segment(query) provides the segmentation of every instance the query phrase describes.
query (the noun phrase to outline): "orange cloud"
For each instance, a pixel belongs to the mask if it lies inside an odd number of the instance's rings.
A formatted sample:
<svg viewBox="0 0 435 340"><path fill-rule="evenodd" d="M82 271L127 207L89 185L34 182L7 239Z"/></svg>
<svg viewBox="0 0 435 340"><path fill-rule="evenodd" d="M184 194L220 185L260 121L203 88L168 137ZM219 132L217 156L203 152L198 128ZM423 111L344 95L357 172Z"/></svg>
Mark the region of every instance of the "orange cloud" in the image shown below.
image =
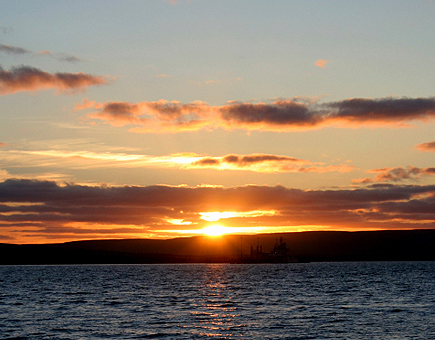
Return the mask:
<svg viewBox="0 0 435 340"><path fill-rule="evenodd" d="M102 120L114 126L134 125L139 126L131 131L138 132L169 132L192 131L199 130L210 124L214 121L213 114L214 108L203 102L197 101L187 104L183 104L176 101L169 102L165 100L161 100L156 102L141 102L137 104L133 104L125 102L111 102L103 104L101 110L89 115L88 118Z"/></svg>
<svg viewBox="0 0 435 340"><path fill-rule="evenodd" d="M418 144L415 148L421 151L421 152L426 151L431 152L435 152L435 141L433 141L431 142Z"/></svg>
<svg viewBox="0 0 435 340"><path fill-rule="evenodd" d="M195 131L203 129L213 129L222 128L230 130L235 129L274 131L280 132L305 129L316 129L326 126L351 126L358 127L363 125L380 126L397 126L402 127L405 123L416 120L425 121L435 118L435 98L392 98L372 99L354 98L341 101L327 103L309 102L304 102L298 99L292 100L278 100L272 103L252 103L234 102L221 106L212 106L204 102L196 101L186 104L175 101L140 102L136 104L124 102L110 102L103 104L99 110L86 117L95 120L100 120L115 126L133 125L129 131L141 133L174 133L184 131Z"/></svg>
<svg viewBox="0 0 435 340"><path fill-rule="evenodd" d="M107 78L86 74L81 72L75 73L56 73L52 74L38 69L26 66L22 66L17 68L13 68L9 71L0 68L0 95L5 95L18 92L31 91L35 91L53 88L59 91L72 91L81 90L89 86L107 84L108 82Z"/></svg>
<svg viewBox="0 0 435 340"><path fill-rule="evenodd" d="M374 180L370 178L363 178L359 179L353 179L352 182L354 184L369 184L374 182Z"/></svg>
<svg viewBox="0 0 435 340"><path fill-rule="evenodd" d="M320 59L316 61L315 64L318 67L322 68L326 68L326 64L330 61L324 59Z"/></svg>
<svg viewBox="0 0 435 340"><path fill-rule="evenodd" d="M157 237L167 229L182 231L194 228L200 229L209 225L211 219L224 218L223 225L230 227L253 227L264 226L264 230L285 226L288 230L319 225L334 229L396 229L435 228L435 186L377 184L367 188L327 190L303 190L278 186L273 187L252 185L226 188L219 187L127 186L118 187L104 186L99 187L70 184L61 185L48 181L14 180L10 179L0 183L0 236L17 237L39 237L44 240L59 238L103 238L133 235L137 236L143 233L152 234Z"/></svg>

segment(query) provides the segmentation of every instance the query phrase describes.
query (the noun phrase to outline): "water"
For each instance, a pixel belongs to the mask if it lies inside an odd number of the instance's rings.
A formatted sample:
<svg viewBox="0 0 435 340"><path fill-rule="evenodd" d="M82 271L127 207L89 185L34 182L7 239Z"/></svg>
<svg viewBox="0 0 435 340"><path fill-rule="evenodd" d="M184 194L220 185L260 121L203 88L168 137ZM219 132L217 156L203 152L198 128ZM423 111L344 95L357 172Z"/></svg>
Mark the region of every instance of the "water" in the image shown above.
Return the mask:
<svg viewBox="0 0 435 340"><path fill-rule="evenodd" d="M239 265L217 264L173 265L89 265L67 266L0 266L0 339L7 339L393 339L435 339L435 262L374 262L370 263L328 263Z"/></svg>

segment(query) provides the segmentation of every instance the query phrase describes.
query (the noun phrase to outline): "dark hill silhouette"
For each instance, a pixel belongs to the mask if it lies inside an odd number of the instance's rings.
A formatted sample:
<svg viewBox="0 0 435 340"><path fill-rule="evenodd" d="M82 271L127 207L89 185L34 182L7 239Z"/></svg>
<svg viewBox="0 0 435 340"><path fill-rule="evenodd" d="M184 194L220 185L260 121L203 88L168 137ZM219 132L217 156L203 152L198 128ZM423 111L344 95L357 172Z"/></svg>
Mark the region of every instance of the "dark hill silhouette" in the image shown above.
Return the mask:
<svg viewBox="0 0 435 340"><path fill-rule="evenodd" d="M27 245L0 244L0 264L19 264L118 263L192 263L207 262L224 263L249 262L251 246L255 248L260 244L264 252L270 252L280 237L286 242L289 249L289 256L300 261L376 261L435 260L435 230L408 230L400 231L343 232L339 231L283 233L277 234L245 235L229 235L218 237L211 237L203 236L162 240L142 239L78 241L59 244Z"/></svg>

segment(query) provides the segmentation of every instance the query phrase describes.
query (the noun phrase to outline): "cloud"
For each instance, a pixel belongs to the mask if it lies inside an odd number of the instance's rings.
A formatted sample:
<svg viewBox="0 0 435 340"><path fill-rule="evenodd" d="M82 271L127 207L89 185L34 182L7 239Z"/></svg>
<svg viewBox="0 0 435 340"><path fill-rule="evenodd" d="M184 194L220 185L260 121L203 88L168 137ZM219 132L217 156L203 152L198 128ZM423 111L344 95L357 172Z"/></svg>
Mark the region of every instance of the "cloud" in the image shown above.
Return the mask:
<svg viewBox="0 0 435 340"><path fill-rule="evenodd" d="M212 106L204 102L198 101L186 104L175 101L170 102L163 100L152 102L129 103L125 102L109 102L102 105L101 109L87 116L90 119L103 121L116 126L132 125L129 131L141 133L161 133L191 131L222 128L230 130L237 129L271 131L288 131L314 129L330 126L352 127L369 126L379 126L402 127L415 120L426 121L435 118L435 97L429 98L390 98L372 99L354 98L341 101L325 103L303 101L299 98L292 100L278 100L272 103L260 103L232 102L222 106Z"/></svg>
<svg viewBox="0 0 435 340"><path fill-rule="evenodd" d="M73 62L71 63L77 62L81 62L82 60L74 56L63 53L55 53L51 51L47 50L45 50L34 54L37 55L39 55L48 56L52 58L56 59L63 62Z"/></svg>
<svg viewBox="0 0 435 340"><path fill-rule="evenodd" d="M207 104L199 101L185 104L175 101L169 102L165 100L161 100L156 102L141 102L136 104L125 102L110 102L102 104L101 109L87 116L87 118L101 120L114 126L136 125L136 129L133 129L134 132L148 132L152 133L165 132L194 131L207 127L214 119L212 115L213 108Z"/></svg>
<svg viewBox="0 0 435 340"><path fill-rule="evenodd" d="M0 151L0 158L7 167L33 168L38 167L52 167L74 169L119 168L148 168L192 170L205 169L233 171L249 171L261 173L297 173L310 172L314 173L337 172L350 172L356 169L349 165L326 166L287 156L266 154L259 154L243 155L231 154L219 157L201 156L195 153L181 153L158 156L120 152L96 152L88 150L61 150L59 147L55 149L43 150L14 150Z"/></svg>
<svg viewBox="0 0 435 340"><path fill-rule="evenodd" d="M9 71L5 70L0 67L0 95L5 95L18 92L43 90L52 88L62 92L68 91L66 92L81 90L89 86L107 84L108 80L103 77L86 74L81 72L75 73L49 73L33 67L25 66L20 67L13 68Z"/></svg>
<svg viewBox="0 0 435 340"><path fill-rule="evenodd" d="M324 59L320 59L315 62L315 66L322 68L326 68L326 64L330 61Z"/></svg>
<svg viewBox="0 0 435 340"><path fill-rule="evenodd" d="M426 151L431 152L435 152L435 141L433 141L431 142L418 144L415 148L421 151L421 152Z"/></svg>
<svg viewBox="0 0 435 340"><path fill-rule="evenodd" d="M370 184L374 182L374 180L370 178L363 178L359 179L353 179L352 182L354 184Z"/></svg>
<svg viewBox="0 0 435 340"><path fill-rule="evenodd" d="M367 172L370 173L377 173L375 179L368 178L352 180L354 184L366 184L374 182L395 182L407 180L418 180L425 176L430 176L435 175L435 167L422 168L409 166L407 168L399 167L394 168L390 168L374 169Z"/></svg>
<svg viewBox="0 0 435 340"><path fill-rule="evenodd" d="M396 123L414 120L426 120L435 118L435 97L429 98L398 98L368 99L355 98L338 102L329 103L324 106L332 112L332 119L341 120L350 123Z"/></svg>
<svg viewBox="0 0 435 340"><path fill-rule="evenodd" d="M26 49L19 47L12 46L10 45L0 44L0 52L2 52L8 54L18 55L23 54L28 54L32 53L32 52Z"/></svg>
<svg viewBox="0 0 435 340"><path fill-rule="evenodd" d="M81 104L77 103L74 107L75 110L82 110L90 108L99 108L101 107L101 103L96 103L96 101L89 101L88 98L84 98Z"/></svg>
<svg viewBox="0 0 435 340"><path fill-rule="evenodd" d="M36 55L48 56L54 59L65 62L77 62L82 61L82 60L74 56L63 53L55 53L51 51L46 50L39 52L33 52L24 48L20 47L12 46L10 45L0 44L0 52L13 55L19 55L30 54L38 56Z"/></svg>
<svg viewBox="0 0 435 340"><path fill-rule="evenodd" d="M314 172L321 173L333 171L346 172L354 171L354 167L345 165L335 166L327 166L313 165L312 162L287 156L267 154L258 154L244 155L230 154L220 157L204 157L185 166L189 169L194 168L222 170L236 170L251 171L265 173L289 173Z"/></svg>
<svg viewBox="0 0 435 340"><path fill-rule="evenodd" d="M120 187L104 186L99 187L70 184L62 186L54 182L10 179L0 183L0 236L30 237L60 238L63 233L79 239L84 237L102 238L151 233L162 236L168 229L182 231L186 229L201 228L208 225L203 216L213 216L225 218L224 224L235 227L263 226L272 228L281 226L294 227L321 225L334 229L394 229L435 228L435 185L374 185L368 188L328 190L303 190L277 186L273 187L252 185L226 188L219 187L125 186Z"/></svg>
<svg viewBox="0 0 435 340"><path fill-rule="evenodd" d="M109 123L114 126L123 126L128 124L139 125L150 125L150 119L146 118L138 117L142 115L144 105L142 103L136 104L132 104L125 102L110 102L108 103L102 104L102 107L100 111L89 115L89 118L98 119L105 121Z"/></svg>
<svg viewBox="0 0 435 340"><path fill-rule="evenodd" d="M321 104L315 103L301 103L296 101L284 100L277 101L272 104L248 104L244 103L229 105L221 108L222 118L230 124L262 128L266 127L273 128L305 127L310 128L319 127L327 125L347 125L358 126L362 124L371 124L384 125L388 124L399 125L403 122L415 120L427 120L435 117L435 98L419 98L413 99L409 98L393 99L395 98L369 99L354 98L346 100Z"/></svg>
<svg viewBox="0 0 435 340"><path fill-rule="evenodd" d="M258 154L244 155L230 154L220 157L204 157L194 162L189 165L190 168L214 168L222 170L248 170L264 172L279 172L295 168L295 165L302 164L311 164L311 162L286 156L266 154Z"/></svg>
<svg viewBox="0 0 435 340"><path fill-rule="evenodd" d="M5 146L6 146L6 143L4 143L0 142L0 147Z"/></svg>

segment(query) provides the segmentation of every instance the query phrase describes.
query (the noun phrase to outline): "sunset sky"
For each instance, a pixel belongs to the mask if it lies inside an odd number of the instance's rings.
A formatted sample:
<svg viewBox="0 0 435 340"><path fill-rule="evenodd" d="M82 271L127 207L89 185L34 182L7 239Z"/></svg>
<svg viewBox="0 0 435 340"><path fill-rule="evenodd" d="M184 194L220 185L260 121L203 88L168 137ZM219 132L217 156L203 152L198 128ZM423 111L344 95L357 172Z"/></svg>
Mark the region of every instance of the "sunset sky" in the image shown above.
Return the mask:
<svg viewBox="0 0 435 340"><path fill-rule="evenodd" d="M223 1L192 0L106 1L0 1L0 243L49 243L89 239L128 238L167 238L198 235L213 227L232 233L258 233L315 230L366 230L435 228L435 6L434 0L383 1Z"/></svg>

